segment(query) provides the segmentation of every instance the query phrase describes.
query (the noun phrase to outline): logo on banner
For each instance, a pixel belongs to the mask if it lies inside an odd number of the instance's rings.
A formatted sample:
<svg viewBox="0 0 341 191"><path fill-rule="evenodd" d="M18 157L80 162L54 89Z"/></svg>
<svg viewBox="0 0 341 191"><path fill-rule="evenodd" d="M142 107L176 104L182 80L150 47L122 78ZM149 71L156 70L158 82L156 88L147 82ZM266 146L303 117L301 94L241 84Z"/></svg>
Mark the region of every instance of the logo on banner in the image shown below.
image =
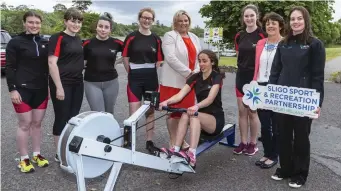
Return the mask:
<svg viewBox="0 0 341 191"><path fill-rule="evenodd" d="M249 106L250 110L264 109L271 110L275 112L280 113L297 116L304 117L318 118L318 114L315 112L319 106L320 98L320 94L313 89L302 88L282 86L280 85L269 84L266 86L261 86L255 81L253 81L249 84L245 84L243 88L244 95L242 99L244 104Z"/></svg>

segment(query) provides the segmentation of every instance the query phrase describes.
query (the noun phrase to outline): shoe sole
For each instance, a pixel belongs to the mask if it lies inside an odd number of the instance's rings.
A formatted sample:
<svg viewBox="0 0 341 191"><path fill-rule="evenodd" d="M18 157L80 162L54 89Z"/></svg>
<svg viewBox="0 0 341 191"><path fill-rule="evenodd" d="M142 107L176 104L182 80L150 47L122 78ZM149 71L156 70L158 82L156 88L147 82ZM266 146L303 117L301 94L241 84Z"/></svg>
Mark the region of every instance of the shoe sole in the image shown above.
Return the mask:
<svg viewBox="0 0 341 191"><path fill-rule="evenodd" d="M272 179L278 181L283 180L283 178L280 178L276 176L271 176Z"/></svg>
<svg viewBox="0 0 341 191"><path fill-rule="evenodd" d="M293 184L289 183L289 186L293 188L300 188L302 185Z"/></svg>
<svg viewBox="0 0 341 191"><path fill-rule="evenodd" d="M244 151L239 152L233 151L234 154L239 155L243 154Z"/></svg>
<svg viewBox="0 0 341 191"><path fill-rule="evenodd" d="M244 153L245 155L252 156L256 154L257 153L259 149L258 148L256 149L255 150L253 153Z"/></svg>
<svg viewBox="0 0 341 191"><path fill-rule="evenodd" d="M36 169L32 168L28 171L24 172L26 171L21 170L21 167L20 166L16 166L20 169L21 172L26 173L31 173L35 171L35 170Z"/></svg>

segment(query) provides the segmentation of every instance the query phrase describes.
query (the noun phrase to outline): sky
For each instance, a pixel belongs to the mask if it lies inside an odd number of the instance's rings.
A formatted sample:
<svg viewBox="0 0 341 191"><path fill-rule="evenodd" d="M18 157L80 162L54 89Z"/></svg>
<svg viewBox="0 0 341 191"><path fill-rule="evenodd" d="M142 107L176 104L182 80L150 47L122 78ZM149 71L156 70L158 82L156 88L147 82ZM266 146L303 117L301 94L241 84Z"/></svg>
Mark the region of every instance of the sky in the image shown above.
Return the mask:
<svg viewBox="0 0 341 191"><path fill-rule="evenodd" d="M199 12L200 8L205 4L209 4L209 0L193 0L189 1L171 0L166 0L134 1L128 0L124 1L110 0L92 0L93 4L90 6L90 10L94 11L99 13L108 12L112 14L115 22L126 24L130 24L137 21L137 15L140 9L146 7L151 7L155 10L156 16L156 20L165 25L170 26L172 21L173 16L176 11L182 9L186 10L192 18L192 26L198 25L202 28L206 27L205 26L204 22L206 18L202 18ZM53 6L58 3L62 3L68 7L70 7L72 4L71 0L31 0L29 4L27 0L1 0L8 5L18 6L19 5L32 5L33 7L41 9L47 11L53 11ZM335 0L334 7L335 12L333 15L335 21L341 18L341 0Z"/></svg>

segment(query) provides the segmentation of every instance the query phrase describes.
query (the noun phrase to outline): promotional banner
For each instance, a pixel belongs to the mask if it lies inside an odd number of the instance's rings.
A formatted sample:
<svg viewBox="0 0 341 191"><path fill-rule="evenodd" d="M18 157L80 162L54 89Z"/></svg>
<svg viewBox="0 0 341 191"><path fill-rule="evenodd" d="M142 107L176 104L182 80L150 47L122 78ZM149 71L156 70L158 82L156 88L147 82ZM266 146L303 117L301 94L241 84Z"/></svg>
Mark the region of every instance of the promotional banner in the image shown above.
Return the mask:
<svg viewBox="0 0 341 191"><path fill-rule="evenodd" d="M303 117L318 118L316 111L319 106L320 98L320 94L313 89L290 87L278 85L269 84L266 86L261 86L255 81L253 81L249 84L245 84L243 88L244 95L242 99L244 104L249 106L250 110L264 109L271 110L275 112L280 113L297 116Z"/></svg>

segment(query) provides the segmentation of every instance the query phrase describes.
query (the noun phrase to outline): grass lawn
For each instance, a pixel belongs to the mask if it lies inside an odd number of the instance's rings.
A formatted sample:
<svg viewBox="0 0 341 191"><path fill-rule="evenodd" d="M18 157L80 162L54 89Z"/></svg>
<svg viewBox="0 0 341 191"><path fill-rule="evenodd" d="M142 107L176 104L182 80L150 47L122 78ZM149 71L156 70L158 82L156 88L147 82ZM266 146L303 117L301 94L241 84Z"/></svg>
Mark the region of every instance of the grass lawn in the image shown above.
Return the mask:
<svg viewBox="0 0 341 191"><path fill-rule="evenodd" d="M331 60L336 57L341 56L341 47L333 47L329 48L326 48L326 59L327 61ZM236 68L237 62L237 57L221 57L219 62L219 66L235 66Z"/></svg>
<svg viewBox="0 0 341 191"><path fill-rule="evenodd" d="M336 57L341 56L341 48L326 48L326 60L328 61Z"/></svg>

